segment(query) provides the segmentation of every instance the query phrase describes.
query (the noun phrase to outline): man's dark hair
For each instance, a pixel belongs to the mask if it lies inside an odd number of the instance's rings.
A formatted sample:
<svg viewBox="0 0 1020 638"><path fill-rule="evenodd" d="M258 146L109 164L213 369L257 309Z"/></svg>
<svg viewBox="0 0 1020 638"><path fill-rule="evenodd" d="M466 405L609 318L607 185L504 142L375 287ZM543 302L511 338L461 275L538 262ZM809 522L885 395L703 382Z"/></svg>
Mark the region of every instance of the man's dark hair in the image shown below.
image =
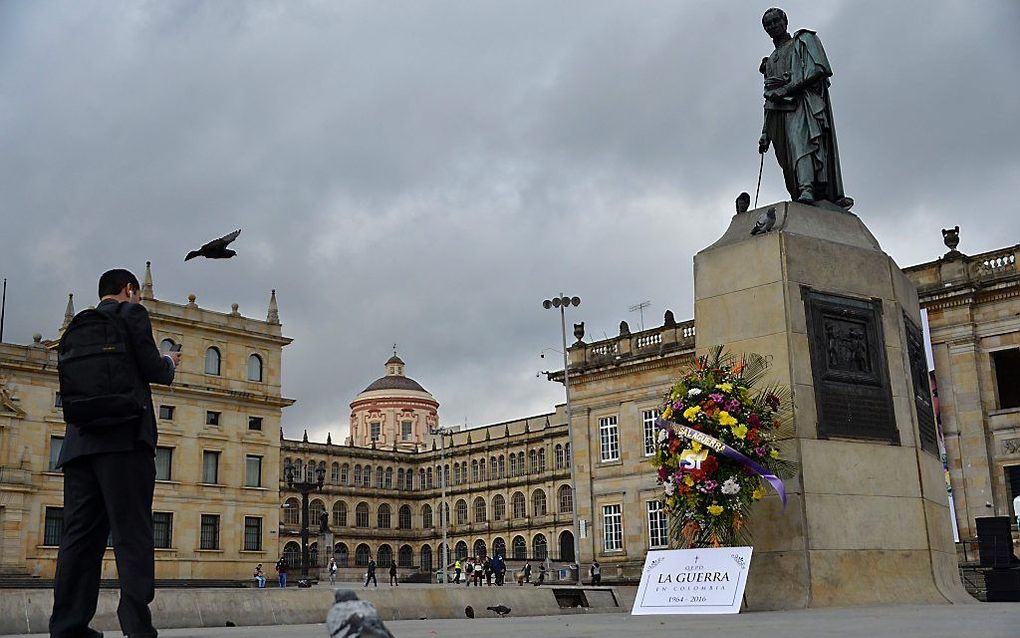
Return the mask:
<svg viewBox="0 0 1020 638"><path fill-rule="evenodd" d="M765 20L771 14L778 14L782 19L784 23L788 25L789 23L787 15L782 9L776 7L772 7L765 11L762 18L763 24Z"/></svg>
<svg viewBox="0 0 1020 638"><path fill-rule="evenodd" d="M136 291L140 289L139 283L135 275L125 269L114 269L106 272L100 277L98 287L98 294L100 298L110 295L115 295L119 294L127 284L131 283Z"/></svg>

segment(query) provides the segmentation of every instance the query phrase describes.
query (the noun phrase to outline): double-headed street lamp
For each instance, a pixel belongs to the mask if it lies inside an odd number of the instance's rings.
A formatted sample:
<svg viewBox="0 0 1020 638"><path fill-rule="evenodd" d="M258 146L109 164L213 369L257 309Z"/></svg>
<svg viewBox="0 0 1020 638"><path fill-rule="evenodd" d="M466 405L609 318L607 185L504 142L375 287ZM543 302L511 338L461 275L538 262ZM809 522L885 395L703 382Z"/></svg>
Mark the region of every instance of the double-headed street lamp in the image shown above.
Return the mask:
<svg viewBox="0 0 1020 638"><path fill-rule="evenodd" d="M285 479L288 487L299 491L302 496L301 529L301 579L307 581L308 577L309 557L308 541L309 535L309 503L308 494L314 490L322 490L325 476L325 468L319 465L316 469L316 478L314 482L303 479L295 481L295 471L292 463L287 463L285 470Z"/></svg>
<svg viewBox="0 0 1020 638"><path fill-rule="evenodd" d="M582 302L578 296L568 297L561 292L559 296L542 301L545 309L558 308L561 316L561 329L564 372L564 383L566 398L566 414L568 429L568 439L571 457L575 454L576 450L574 443L572 420L571 399L569 381L569 363L566 339L565 318L565 308L572 306L577 307ZM572 497L572 528L574 560L577 566L577 584L582 585L581 576L579 544L579 533L577 509L578 508L575 472L575 465L571 458L567 460L570 470Z"/></svg>

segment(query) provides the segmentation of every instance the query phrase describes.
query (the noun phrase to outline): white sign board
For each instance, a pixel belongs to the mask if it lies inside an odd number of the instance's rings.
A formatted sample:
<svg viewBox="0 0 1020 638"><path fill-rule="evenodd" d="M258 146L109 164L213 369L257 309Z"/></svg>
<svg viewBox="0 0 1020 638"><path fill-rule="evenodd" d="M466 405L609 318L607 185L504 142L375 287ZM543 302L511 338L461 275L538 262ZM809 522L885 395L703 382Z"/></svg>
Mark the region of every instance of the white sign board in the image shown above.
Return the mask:
<svg viewBox="0 0 1020 638"><path fill-rule="evenodd" d="M728 547L724 548L648 551L632 613L634 615L669 614L722 614L739 612L751 560L752 547Z"/></svg>

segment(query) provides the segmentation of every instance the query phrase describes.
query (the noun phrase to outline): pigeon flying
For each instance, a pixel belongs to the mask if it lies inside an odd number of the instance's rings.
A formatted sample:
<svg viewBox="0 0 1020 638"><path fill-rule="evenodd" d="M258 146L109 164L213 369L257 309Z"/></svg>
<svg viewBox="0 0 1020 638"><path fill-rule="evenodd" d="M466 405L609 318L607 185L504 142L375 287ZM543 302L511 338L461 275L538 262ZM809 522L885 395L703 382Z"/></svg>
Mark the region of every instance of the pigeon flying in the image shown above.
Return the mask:
<svg viewBox="0 0 1020 638"><path fill-rule="evenodd" d="M196 257L205 257L211 259L225 259L230 258L236 255L236 251L227 248L239 235L242 230L238 229L233 232L204 244L200 249L191 251L186 255L185 262Z"/></svg>
<svg viewBox="0 0 1020 638"><path fill-rule="evenodd" d="M502 618L510 614L511 608L504 605L499 605L495 606L490 606L485 609L492 611Z"/></svg>

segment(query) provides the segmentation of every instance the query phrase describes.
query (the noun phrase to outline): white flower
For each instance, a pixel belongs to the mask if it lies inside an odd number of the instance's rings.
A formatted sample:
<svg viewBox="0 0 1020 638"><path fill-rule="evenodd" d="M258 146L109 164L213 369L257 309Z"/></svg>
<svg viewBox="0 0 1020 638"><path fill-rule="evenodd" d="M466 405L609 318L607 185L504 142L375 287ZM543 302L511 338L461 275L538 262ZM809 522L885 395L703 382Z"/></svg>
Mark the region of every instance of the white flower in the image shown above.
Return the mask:
<svg viewBox="0 0 1020 638"><path fill-rule="evenodd" d="M730 495L737 494L741 489L739 484L732 476L725 481L721 487L721 491L723 494Z"/></svg>
<svg viewBox="0 0 1020 638"><path fill-rule="evenodd" d="M692 388L687 392L688 396L693 397L700 395L703 391L699 388Z"/></svg>
<svg viewBox="0 0 1020 638"><path fill-rule="evenodd" d="M667 441L669 434L667 430L661 429L658 434L658 441L661 445Z"/></svg>
<svg viewBox="0 0 1020 638"><path fill-rule="evenodd" d="M666 496L672 496L675 491L675 485L671 480L667 480L663 485Z"/></svg>

